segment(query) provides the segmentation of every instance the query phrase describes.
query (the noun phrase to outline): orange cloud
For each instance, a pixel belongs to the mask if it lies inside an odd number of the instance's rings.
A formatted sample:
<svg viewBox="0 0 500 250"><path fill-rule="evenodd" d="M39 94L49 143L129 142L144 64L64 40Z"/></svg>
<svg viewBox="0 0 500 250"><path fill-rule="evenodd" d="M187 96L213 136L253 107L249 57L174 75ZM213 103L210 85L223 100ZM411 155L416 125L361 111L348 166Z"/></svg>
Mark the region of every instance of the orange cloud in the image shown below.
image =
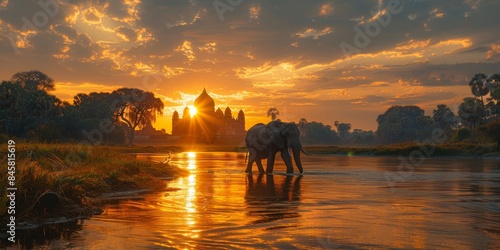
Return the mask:
<svg viewBox="0 0 500 250"><path fill-rule="evenodd" d="M205 45L198 48L201 51L207 53L214 53L216 50L216 43L214 42L210 42L212 43L206 43Z"/></svg>
<svg viewBox="0 0 500 250"><path fill-rule="evenodd" d="M495 55L500 54L500 44L491 44L490 46L490 50L488 51L487 52L486 58L489 59L493 58Z"/></svg>
<svg viewBox="0 0 500 250"><path fill-rule="evenodd" d="M187 40L185 40L182 45L178 46L174 51L178 52L182 52L184 56L186 56L189 60L190 61L194 60L196 58L195 55L195 54L192 48L191 42Z"/></svg>
<svg viewBox="0 0 500 250"><path fill-rule="evenodd" d="M366 80L367 79L366 76L345 76L347 77L343 77L339 78L339 80L348 81L362 80Z"/></svg>
<svg viewBox="0 0 500 250"><path fill-rule="evenodd" d="M330 15L333 11L334 10L332 4L330 3L325 3L327 4L323 4L320 9L319 14L321 16L326 16Z"/></svg>
<svg viewBox="0 0 500 250"><path fill-rule="evenodd" d="M471 40L467 38L464 38L460 39L453 39L442 41L432 46L434 48L448 46L454 46L459 45L463 48L467 48L471 46L472 44Z"/></svg>
<svg viewBox="0 0 500 250"><path fill-rule="evenodd" d="M84 21L85 20L87 23L92 24L99 24L101 23L101 19L103 16L103 14L98 11L93 7L91 7L86 9L81 12Z"/></svg>
<svg viewBox="0 0 500 250"><path fill-rule="evenodd" d="M321 36L323 36L331 33L334 31L329 27L327 27L322 30L318 30L311 28L306 29L305 31L296 33L295 36L302 38L312 37L313 39L317 39Z"/></svg>
<svg viewBox="0 0 500 250"><path fill-rule="evenodd" d="M404 50L419 49L426 48L430 43L430 39L420 41L416 41L412 39L410 41L397 44L395 50Z"/></svg>

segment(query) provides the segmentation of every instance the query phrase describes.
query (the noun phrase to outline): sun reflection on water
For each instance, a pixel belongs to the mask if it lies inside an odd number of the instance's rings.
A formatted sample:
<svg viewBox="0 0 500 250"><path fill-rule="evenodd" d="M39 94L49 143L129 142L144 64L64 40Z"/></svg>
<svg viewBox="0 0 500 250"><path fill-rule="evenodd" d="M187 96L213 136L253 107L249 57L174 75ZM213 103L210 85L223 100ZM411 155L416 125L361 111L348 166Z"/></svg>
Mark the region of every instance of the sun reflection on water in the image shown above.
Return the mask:
<svg viewBox="0 0 500 250"><path fill-rule="evenodd" d="M187 162L188 166L187 165L188 170L195 170L196 168L196 152L187 152L187 156L188 158Z"/></svg>
<svg viewBox="0 0 500 250"><path fill-rule="evenodd" d="M195 173L188 176L187 181L186 189L187 189L185 200L186 202L185 206L186 214L185 221L186 219L186 227L191 228L191 232L185 234L185 236L192 238L197 238L200 236L197 232L196 228L194 228L197 223L196 219L197 209L195 204L196 198L196 191L197 177ZM187 161L188 167L187 167L190 171L197 169L196 162L196 152L187 152L187 157L188 157Z"/></svg>

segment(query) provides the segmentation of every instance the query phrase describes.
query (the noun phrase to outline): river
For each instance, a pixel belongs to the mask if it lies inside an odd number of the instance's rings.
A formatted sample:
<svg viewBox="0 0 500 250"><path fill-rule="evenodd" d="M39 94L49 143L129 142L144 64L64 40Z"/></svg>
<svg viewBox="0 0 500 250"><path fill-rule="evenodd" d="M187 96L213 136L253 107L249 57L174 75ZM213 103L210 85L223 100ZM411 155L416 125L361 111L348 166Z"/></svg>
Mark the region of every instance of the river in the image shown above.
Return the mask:
<svg viewBox="0 0 500 250"><path fill-rule="evenodd" d="M134 197L104 206L104 214L76 222L54 231L52 236L46 231L43 238L32 241L25 238L27 246L38 248L69 249L248 249L255 248L278 249L399 249L417 248L436 249L493 249L500 246L500 161L476 159L438 158L422 159L415 165L402 165L398 157L320 156L303 157L304 175L284 175L285 167L278 155L274 175L244 175L245 153L204 152L200 153L187 152L172 155L171 163L189 170L191 174L186 177L168 181L166 191ZM136 157L160 161L166 157L160 154L143 154Z"/></svg>

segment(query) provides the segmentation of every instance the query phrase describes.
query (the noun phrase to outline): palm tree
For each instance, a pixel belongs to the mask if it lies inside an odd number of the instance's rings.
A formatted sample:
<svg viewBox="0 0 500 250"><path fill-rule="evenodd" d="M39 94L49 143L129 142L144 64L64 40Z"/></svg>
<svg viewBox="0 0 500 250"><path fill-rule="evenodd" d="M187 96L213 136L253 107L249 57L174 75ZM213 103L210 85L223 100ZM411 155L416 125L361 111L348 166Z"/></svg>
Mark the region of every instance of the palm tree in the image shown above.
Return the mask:
<svg viewBox="0 0 500 250"><path fill-rule="evenodd" d="M489 112L490 117L488 118L494 119L499 117L500 113L500 74L492 74L494 75L489 75L485 83L490 92L490 96L487 100L486 108Z"/></svg>
<svg viewBox="0 0 500 250"><path fill-rule="evenodd" d="M479 73L474 76L469 83L473 95L481 98L481 102L484 106L483 97L489 93L489 88L487 88L486 83L487 76L483 73Z"/></svg>
<svg viewBox="0 0 500 250"><path fill-rule="evenodd" d="M268 117L271 116L272 121L276 120L278 115L279 115L279 111L276 109L278 108L272 107L267 111L267 115Z"/></svg>

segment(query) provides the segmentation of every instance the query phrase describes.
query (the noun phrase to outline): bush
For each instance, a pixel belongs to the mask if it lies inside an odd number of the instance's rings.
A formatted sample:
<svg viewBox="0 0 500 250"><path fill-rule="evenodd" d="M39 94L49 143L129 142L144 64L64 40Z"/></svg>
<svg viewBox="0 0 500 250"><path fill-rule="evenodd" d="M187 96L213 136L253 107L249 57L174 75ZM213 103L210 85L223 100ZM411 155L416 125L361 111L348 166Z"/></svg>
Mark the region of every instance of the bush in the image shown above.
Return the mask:
<svg viewBox="0 0 500 250"><path fill-rule="evenodd" d="M467 128L460 128L454 133L450 141L453 142L461 142L470 140L472 135L470 130Z"/></svg>
<svg viewBox="0 0 500 250"><path fill-rule="evenodd" d="M485 125L478 127L478 130L479 134L486 138L486 139L493 140L497 143L497 150L500 151L500 119L497 119Z"/></svg>

